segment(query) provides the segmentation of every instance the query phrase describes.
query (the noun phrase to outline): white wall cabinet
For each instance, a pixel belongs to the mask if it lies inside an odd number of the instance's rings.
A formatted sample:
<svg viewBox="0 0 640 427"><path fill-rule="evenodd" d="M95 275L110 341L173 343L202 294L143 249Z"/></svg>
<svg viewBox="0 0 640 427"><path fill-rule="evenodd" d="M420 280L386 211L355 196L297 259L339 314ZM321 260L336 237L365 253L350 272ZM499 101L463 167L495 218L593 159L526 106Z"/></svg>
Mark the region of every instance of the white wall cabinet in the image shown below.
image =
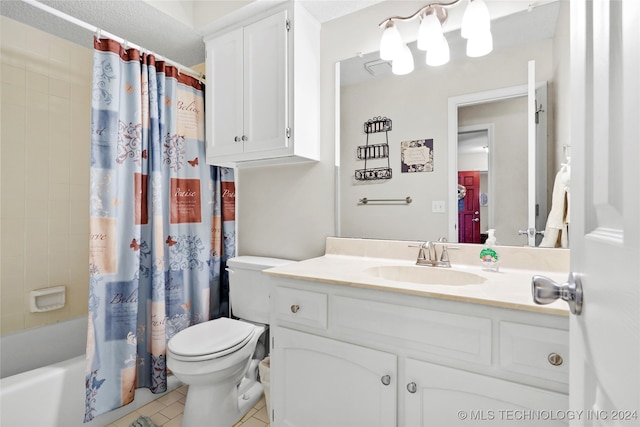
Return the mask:
<svg viewBox="0 0 640 427"><path fill-rule="evenodd" d="M533 426L537 425L566 426L569 421L560 417L568 408L568 317L337 285L274 277L270 277L274 285L271 301L271 418L273 427L328 426L389 426L412 427L472 425L494 421L516 426Z"/></svg>
<svg viewBox="0 0 640 427"><path fill-rule="evenodd" d="M206 95L206 115L207 163L221 165L255 165L319 159L319 25L300 5L290 6L244 21L239 26L205 37L207 86Z"/></svg>

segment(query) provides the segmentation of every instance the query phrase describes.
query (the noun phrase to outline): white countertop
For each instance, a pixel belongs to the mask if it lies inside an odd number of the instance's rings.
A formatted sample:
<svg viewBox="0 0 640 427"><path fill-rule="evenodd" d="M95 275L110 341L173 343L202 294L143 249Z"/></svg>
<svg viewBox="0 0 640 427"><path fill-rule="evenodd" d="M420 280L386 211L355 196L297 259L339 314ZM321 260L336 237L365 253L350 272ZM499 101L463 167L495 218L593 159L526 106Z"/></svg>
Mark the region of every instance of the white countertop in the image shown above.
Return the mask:
<svg viewBox="0 0 640 427"><path fill-rule="evenodd" d="M499 253L503 249L505 254L502 258L499 272L483 270L477 256L470 257L470 252L478 253L482 246L451 244L460 251L450 251L452 270L472 273L487 279L481 284L459 285L433 285L383 279L372 274L366 270L373 267L388 266L415 266L415 259L406 259L416 254L418 249L404 250L413 242L379 241L364 241L367 248L364 252L371 255L371 244L382 243L383 251L378 250L372 256L354 256L353 244L358 243L359 239L340 239L330 238L327 243L327 252L324 256L265 270L266 274L281 277L306 280L435 298L451 300L565 316L569 314L568 305L563 301L557 301L548 305L538 305L533 302L531 291L531 279L533 275L544 275L560 283L567 281L568 273L562 272L568 260L568 255L560 252L550 252L556 257L554 262L544 258L542 264L532 261L531 268L519 263L518 268L510 268L507 256L523 258L522 253L518 256L512 254L519 251L545 251L538 248L495 248ZM432 269L442 269L442 267L420 266L415 268L423 269L426 276ZM548 254L534 252L533 257L549 258ZM388 250L393 251L394 257L382 257ZM550 267L550 271L536 269L538 265ZM468 262L469 259L477 259L477 265Z"/></svg>

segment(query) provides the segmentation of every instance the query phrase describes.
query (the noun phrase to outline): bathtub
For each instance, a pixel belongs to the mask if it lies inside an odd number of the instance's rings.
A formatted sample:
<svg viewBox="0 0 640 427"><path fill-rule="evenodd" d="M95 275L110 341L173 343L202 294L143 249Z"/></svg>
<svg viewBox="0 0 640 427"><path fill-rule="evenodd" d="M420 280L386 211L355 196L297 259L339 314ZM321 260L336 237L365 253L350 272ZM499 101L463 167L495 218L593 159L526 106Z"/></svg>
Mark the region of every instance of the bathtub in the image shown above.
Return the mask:
<svg viewBox="0 0 640 427"><path fill-rule="evenodd" d="M81 345L82 353L63 361L36 368L0 379L0 426L5 427L103 427L161 396L161 394L154 395L146 389L136 389L134 402L126 406L96 417L90 423L83 423L85 408L85 366L84 345ZM10 351L5 347L9 341L15 346L17 341L13 339L6 341L4 337L0 345L2 349L2 365L8 365L5 371L15 370L11 360L4 358ZM23 357L34 363L30 354L36 352L33 341L26 339L30 346L22 349ZM174 376L168 376L168 392L182 385ZM69 330L63 326L59 332L66 336L63 341L68 340ZM50 335L59 328L46 328ZM65 352L51 351L58 357ZM24 362L12 361L21 366ZM11 352L21 353L14 348ZM29 335L30 331L19 333ZM77 333L74 338L79 339Z"/></svg>

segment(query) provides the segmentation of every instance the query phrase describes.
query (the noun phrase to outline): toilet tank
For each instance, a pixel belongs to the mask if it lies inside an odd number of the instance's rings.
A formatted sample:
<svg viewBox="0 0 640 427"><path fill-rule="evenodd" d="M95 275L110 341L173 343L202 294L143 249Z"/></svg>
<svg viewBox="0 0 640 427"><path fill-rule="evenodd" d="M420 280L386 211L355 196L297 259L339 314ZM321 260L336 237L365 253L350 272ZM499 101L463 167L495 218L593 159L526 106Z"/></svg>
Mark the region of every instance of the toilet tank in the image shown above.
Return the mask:
<svg viewBox="0 0 640 427"><path fill-rule="evenodd" d="M226 260L229 273L229 281L230 303L233 316L250 321L265 324L269 324L269 308L270 282L269 277L263 274L262 270L295 262L290 260L274 258L251 256L240 256Z"/></svg>

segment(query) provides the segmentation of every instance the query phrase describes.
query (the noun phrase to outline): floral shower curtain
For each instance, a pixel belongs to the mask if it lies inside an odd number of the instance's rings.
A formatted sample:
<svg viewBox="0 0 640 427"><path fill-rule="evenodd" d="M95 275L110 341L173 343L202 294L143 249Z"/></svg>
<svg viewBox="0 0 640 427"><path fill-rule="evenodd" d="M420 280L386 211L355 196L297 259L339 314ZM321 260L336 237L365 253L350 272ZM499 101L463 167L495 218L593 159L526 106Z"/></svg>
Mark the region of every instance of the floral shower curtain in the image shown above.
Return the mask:
<svg viewBox="0 0 640 427"><path fill-rule="evenodd" d="M226 259L235 253L235 195L233 169L206 166L204 148L204 87L199 81L139 50L124 48L114 40L94 38L90 220L90 283L87 352L85 423L100 414L132 402L135 388L144 387L157 394L166 390L166 344L174 334L187 327L228 313L227 283L224 268Z"/></svg>

